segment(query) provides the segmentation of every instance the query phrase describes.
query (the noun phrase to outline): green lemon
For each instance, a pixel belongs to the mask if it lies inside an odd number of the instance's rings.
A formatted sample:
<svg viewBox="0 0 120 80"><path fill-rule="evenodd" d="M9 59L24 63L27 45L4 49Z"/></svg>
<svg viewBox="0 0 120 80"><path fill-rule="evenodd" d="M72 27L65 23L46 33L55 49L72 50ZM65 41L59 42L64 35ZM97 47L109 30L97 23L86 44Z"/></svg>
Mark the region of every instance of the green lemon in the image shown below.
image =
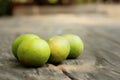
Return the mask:
<svg viewBox="0 0 120 80"><path fill-rule="evenodd" d="M83 42L79 36L72 34L66 34L62 36L67 39L69 41L70 45L70 54L69 52L68 58L73 59L78 57L83 51L84 46Z"/></svg>
<svg viewBox="0 0 120 80"><path fill-rule="evenodd" d="M32 67L38 67L43 65L48 61L50 54L50 49L48 43L44 40L36 38L32 39L28 39L23 41L22 42L19 46L17 52L18 59L20 62L21 63L25 66Z"/></svg>
<svg viewBox="0 0 120 80"><path fill-rule="evenodd" d="M22 41L26 40L27 39L31 39L38 38L40 37L34 34L24 34L19 36L13 41L12 46L12 51L15 57L17 58L17 50Z"/></svg>
<svg viewBox="0 0 120 80"><path fill-rule="evenodd" d="M49 59L49 62L54 63L60 63L67 58L68 55L70 50L70 46L69 43L64 37L60 36L55 36L51 38L48 40L48 43L51 50L51 55Z"/></svg>

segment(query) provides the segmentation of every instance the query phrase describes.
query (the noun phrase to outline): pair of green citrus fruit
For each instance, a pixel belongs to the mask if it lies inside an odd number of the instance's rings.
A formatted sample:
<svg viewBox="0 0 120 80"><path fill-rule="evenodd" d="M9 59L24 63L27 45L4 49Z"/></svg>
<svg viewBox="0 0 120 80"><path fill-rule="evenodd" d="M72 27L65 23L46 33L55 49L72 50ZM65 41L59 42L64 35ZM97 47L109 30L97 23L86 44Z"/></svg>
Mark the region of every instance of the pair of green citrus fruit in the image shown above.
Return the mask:
<svg viewBox="0 0 120 80"><path fill-rule="evenodd" d="M79 36L71 34L67 34L60 36L56 36L52 37L46 41L38 36L34 34L24 34L22 35L17 37L13 42L12 47L12 51L14 55L20 63L21 63L26 66L35 67L41 66L45 64L47 62L56 63L60 63L67 58L75 59L76 58L83 52L83 48L84 46L83 42L80 38Z"/></svg>

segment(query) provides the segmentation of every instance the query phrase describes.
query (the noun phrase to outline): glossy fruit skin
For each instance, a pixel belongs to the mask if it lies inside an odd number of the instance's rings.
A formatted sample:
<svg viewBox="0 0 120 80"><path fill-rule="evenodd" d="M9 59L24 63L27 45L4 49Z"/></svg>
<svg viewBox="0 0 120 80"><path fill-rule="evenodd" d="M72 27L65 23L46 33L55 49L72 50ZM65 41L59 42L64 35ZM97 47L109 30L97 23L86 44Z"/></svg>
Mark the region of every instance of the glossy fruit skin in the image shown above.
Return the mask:
<svg viewBox="0 0 120 80"><path fill-rule="evenodd" d="M78 57L83 51L84 46L83 42L79 36L72 34L66 34L62 36L64 37L69 41L70 45L70 52L68 56L69 59L74 59Z"/></svg>
<svg viewBox="0 0 120 80"><path fill-rule="evenodd" d="M44 65L48 60L50 56L50 49L48 43L44 40L40 39L36 38L38 39L31 39L25 40L19 45L17 53L18 58L21 64L25 65L23 66L34 67L38 67Z"/></svg>
<svg viewBox="0 0 120 80"><path fill-rule="evenodd" d="M12 49L13 55L17 58L18 58L17 55L17 50L22 41L26 40L27 39L31 39L38 38L40 37L34 34L24 34L19 36L13 41L12 45Z"/></svg>
<svg viewBox="0 0 120 80"><path fill-rule="evenodd" d="M49 59L49 63L50 62L54 64L55 62L55 64L60 63L66 59L68 55L70 50L70 46L69 43L64 37L60 36L55 36L51 38L48 40L48 43L50 47L51 51L51 55Z"/></svg>

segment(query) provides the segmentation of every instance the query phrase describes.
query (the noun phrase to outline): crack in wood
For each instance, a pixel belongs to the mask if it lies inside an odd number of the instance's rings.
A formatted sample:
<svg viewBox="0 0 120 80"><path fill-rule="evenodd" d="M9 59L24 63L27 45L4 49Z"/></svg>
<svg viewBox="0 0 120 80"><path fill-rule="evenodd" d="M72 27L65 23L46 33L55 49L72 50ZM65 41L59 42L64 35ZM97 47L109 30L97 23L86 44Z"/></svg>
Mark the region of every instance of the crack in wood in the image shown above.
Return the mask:
<svg viewBox="0 0 120 80"><path fill-rule="evenodd" d="M110 63L108 60L103 57L101 57L98 55L96 55L96 60L97 58L96 63L96 65L104 65L105 62L111 65L112 66L114 66L114 64Z"/></svg>
<svg viewBox="0 0 120 80"><path fill-rule="evenodd" d="M112 70L110 70L119 75L120 75L120 71Z"/></svg>
<svg viewBox="0 0 120 80"><path fill-rule="evenodd" d="M64 70L62 70L63 73L72 80L79 80L76 78L72 75L71 74Z"/></svg>
<svg viewBox="0 0 120 80"><path fill-rule="evenodd" d="M95 80L96 78L94 74L92 73L88 73L86 74L90 77L86 77L87 79L88 80Z"/></svg>
<svg viewBox="0 0 120 80"><path fill-rule="evenodd" d="M36 74L39 75L40 74L38 69L34 69L36 70Z"/></svg>

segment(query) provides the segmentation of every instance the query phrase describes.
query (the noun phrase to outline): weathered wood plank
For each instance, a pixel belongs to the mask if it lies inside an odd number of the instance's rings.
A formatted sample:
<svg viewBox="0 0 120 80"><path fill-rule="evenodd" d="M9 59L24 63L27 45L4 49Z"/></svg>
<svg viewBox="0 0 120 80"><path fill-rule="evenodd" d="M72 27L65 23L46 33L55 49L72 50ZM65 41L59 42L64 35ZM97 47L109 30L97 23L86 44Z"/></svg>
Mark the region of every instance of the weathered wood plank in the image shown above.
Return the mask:
<svg viewBox="0 0 120 80"><path fill-rule="evenodd" d="M120 24L117 22L113 20L113 22L108 19L100 19L101 21L100 23L92 24L92 26L89 22L90 17L86 15L87 17L72 15L48 15L44 16L41 16L25 17L1 18L0 21L0 80L51 80L120 80L120 36L119 38L120 32ZM82 55L80 56L76 59L69 59L58 65L53 65L49 63L48 63L42 67L38 68L26 68L21 65L15 58L12 54L11 50L11 46L12 42L15 38L17 36L24 33L34 33L38 34L41 38L47 39L51 36L56 35L67 33L73 33L79 35L83 40L85 44L85 49ZM82 21L81 18L86 20L86 24L85 22L79 22ZM93 20L98 20L96 15ZM104 21L108 21L110 23L104 23ZM69 21L67 17L71 18L70 19ZM104 24L100 24L103 22Z"/></svg>

